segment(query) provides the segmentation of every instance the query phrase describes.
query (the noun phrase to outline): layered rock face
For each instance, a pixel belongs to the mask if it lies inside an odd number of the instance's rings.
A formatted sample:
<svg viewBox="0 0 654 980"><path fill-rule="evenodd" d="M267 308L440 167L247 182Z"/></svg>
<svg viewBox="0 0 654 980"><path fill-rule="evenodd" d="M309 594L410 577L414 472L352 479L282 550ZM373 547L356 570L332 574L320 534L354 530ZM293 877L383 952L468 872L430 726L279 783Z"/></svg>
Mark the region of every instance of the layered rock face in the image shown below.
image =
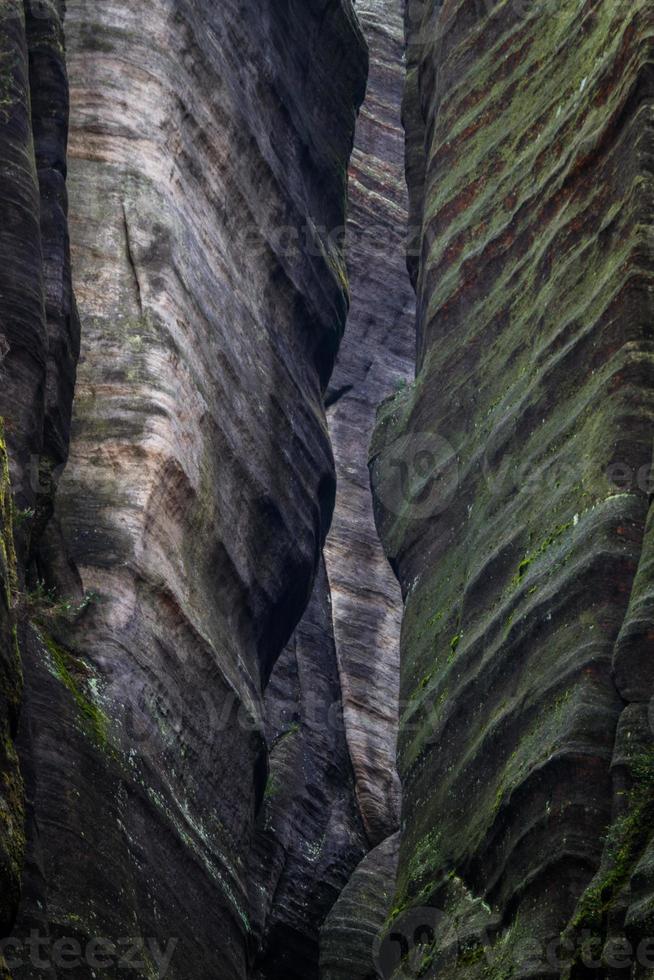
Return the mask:
<svg viewBox="0 0 654 980"><path fill-rule="evenodd" d="M266 695L271 763L268 790L259 819L251 882L260 947L257 964L260 977L306 980L318 976L319 945L321 977L342 949L341 916L330 916L319 943L319 932L333 904L367 850L397 830L399 818L399 782L395 765L398 711L400 592L376 535L367 467L367 449L379 400L413 375L415 296L406 271L405 248L407 205L400 112L403 89L403 20L400 0L356 3L356 10L369 50L370 67L366 95L356 126L354 151L350 162L346 246L351 302L346 331L325 400L337 475L336 507L324 554L329 576L319 575L309 608L291 644L276 665ZM348 941L351 954L340 961L352 965L353 957L372 963L370 921L354 921ZM392 891L393 871L385 861L385 892Z"/></svg>
<svg viewBox="0 0 654 980"><path fill-rule="evenodd" d="M355 146L351 161L347 237L347 255L351 289L351 306L345 335L327 397L329 428L336 461L337 491L334 517L325 552L333 603L334 626L348 743L356 777L357 798L370 843L375 846L398 828L400 791L395 761L398 717L399 637L402 606L398 586L382 550L374 524L367 460L377 404L413 376L415 355L415 297L406 272L405 243L408 204L404 171L404 146L400 112L404 80L403 57L403 3L398 0L359 0L355 6L371 53L366 97L357 124Z"/></svg>
<svg viewBox="0 0 654 980"><path fill-rule="evenodd" d="M380 954L385 923L390 912L395 887L398 859L399 833L395 833L369 852L354 872L325 921L321 935L320 958L321 980L377 980L382 964Z"/></svg>
<svg viewBox="0 0 654 980"><path fill-rule="evenodd" d="M262 720L262 689L307 603L333 506L335 476L322 400L346 317L344 257L329 232L344 221L347 161L367 67L364 43L348 0L217 4L196 0L157 0L137 5L70 0L66 5L66 39L72 103L69 164L74 280L83 329L69 463L59 484L55 511L36 550L39 574L57 588L60 600L36 611L22 645L26 683L19 743L28 796L28 845L18 937L35 928L45 940L42 970L16 952L14 976L47 975L48 956L71 936L86 955L72 975L91 977L88 940L103 935L101 975L244 978L253 952L246 860L267 781L267 753ZM49 378L46 402L60 408L49 416L50 452L43 487L65 451L64 425L68 377L63 370ZM54 114L43 108L43 177L49 202L64 199L50 155ZM69 296L47 266L43 277L49 328L64 324L63 299ZM45 261L63 251L62 221L49 225L43 209ZM41 302L42 375L47 351ZM363 854L354 838L351 865ZM33 166L29 192L37 194Z"/></svg>
<svg viewBox="0 0 654 980"><path fill-rule="evenodd" d="M68 90L62 43L61 9L55 4L9 0L0 6L0 256L0 358L1 362L0 415L3 421L0 449L0 940L11 932L18 905L25 841L25 798L15 745L22 688L22 675L18 646L19 612L25 612L26 569L31 565L45 517L52 507L52 472L66 459L73 383L78 344L78 327L71 290L65 190L65 150L68 119ZM5 959L0 951L0 976L7 976Z"/></svg>
<svg viewBox="0 0 654 980"><path fill-rule="evenodd" d="M520 5L430 1L408 4L408 167L418 247L411 260L418 293L418 373L415 385L383 404L371 461L380 530L406 597L402 647L400 766L404 800L395 919L405 909L436 905L446 919L409 954L425 976L649 976L641 941L652 934L653 747L648 709L651 695L651 597L652 327L652 9L647 3L617 4L607 0ZM622 936L632 944L619 955L606 941Z"/></svg>
<svg viewBox="0 0 654 980"><path fill-rule="evenodd" d="M345 734L328 583L324 566L321 562L311 602L291 642L278 661L266 692L267 734L270 750L270 771L259 818L249 877L253 912L253 931L258 942L257 975L266 980L310 980L319 976L319 929L368 847L354 792L354 779Z"/></svg>

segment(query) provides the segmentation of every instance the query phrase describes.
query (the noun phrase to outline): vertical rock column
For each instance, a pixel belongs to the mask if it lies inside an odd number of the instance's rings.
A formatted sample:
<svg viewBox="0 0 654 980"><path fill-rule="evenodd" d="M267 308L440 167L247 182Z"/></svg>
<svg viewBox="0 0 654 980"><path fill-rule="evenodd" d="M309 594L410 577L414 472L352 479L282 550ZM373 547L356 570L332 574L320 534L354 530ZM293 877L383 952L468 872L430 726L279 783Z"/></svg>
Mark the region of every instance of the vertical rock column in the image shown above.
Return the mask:
<svg viewBox="0 0 654 980"><path fill-rule="evenodd" d="M322 401L346 315L344 259L325 231L342 223L355 111L364 91L365 49L349 2L215 3L202 0L150 0L144 3L68 1L66 31L73 106L69 159L74 281L84 331L70 456L47 533L52 571L66 607L38 620L30 636L22 744L34 817L21 922L25 932L36 924L49 941L73 937L84 951L98 934L114 942L113 963L121 956L120 937L138 937L139 977L160 970L160 951L173 956L167 976L243 978L248 970L250 922L244 861L266 782L266 754L261 722L261 689L308 601L333 503L333 465Z"/></svg>
<svg viewBox="0 0 654 980"><path fill-rule="evenodd" d="M318 975L321 925L364 853L396 830L399 818L399 785L395 765L398 706L400 591L376 536L367 465L367 451L378 401L413 375L414 295L406 272L405 235L407 208L400 109L403 89L403 5L397 0L355 5L369 48L370 69L366 96L357 122L354 151L350 162L346 243L351 299L346 331L325 401L338 478L335 511L324 554L329 576L318 577L311 603L290 647L277 664L266 694L271 752L270 786L260 816L251 878L261 942L259 965L262 977L307 980ZM331 931L329 956L340 949L342 970L352 967L340 932ZM391 863L383 862L388 892L393 885ZM360 942L363 957L372 953L368 932ZM343 228L333 228L335 240ZM345 917L332 920L340 927Z"/></svg>
<svg viewBox="0 0 654 980"><path fill-rule="evenodd" d="M652 5L594 0L537 4L445 2L408 4L409 75L407 92L408 164L413 213L421 226L413 266L418 292L418 372L416 384L382 406L372 459L379 528L405 595L401 677L403 704L399 757L405 804L395 911L430 905L447 911L447 927L418 953L425 976L609 976L607 964L585 965L581 939L588 928L602 947L626 919L633 941L645 936L650 906L653 758L647 708L651 691L649 475L654 429L652 303Z"/></svg>
<svg viewBox="0 0 654 980"><path fill-rule="evenodd" d="M398 829L400 789L395 764L398 713L399 639L401 600L396 582L382 550L374 524L367 458L377 405L383 398L413 378L415 341L415 298L406 270L407 197L404 170L404 140L400 121L404 76L402 3L397 0L364 0L355 6L371 53L367 94L357 123L355 146L350 166L350 188L347 233L347 257L351 289L351 304L347 328L327 397L329 427L336 461L337 489L335 512L325 552L332 597L335 639L340 673L347 738L355 773L357 798L368 837L373 846Z"/></svg>
<svg viewBox="0 0 654 980"><path fill-rule="evenodd" d="M346 741L329 590L325 568L322 562L309 606L290 643L275 667L266 694L267 738L270 749L269 776L259 817L249 876L253 910L253 929L259 941L256 976L266 980L317 980L319 968L319 932L325 918L368 847L355 796L353 772Z"/></svg>

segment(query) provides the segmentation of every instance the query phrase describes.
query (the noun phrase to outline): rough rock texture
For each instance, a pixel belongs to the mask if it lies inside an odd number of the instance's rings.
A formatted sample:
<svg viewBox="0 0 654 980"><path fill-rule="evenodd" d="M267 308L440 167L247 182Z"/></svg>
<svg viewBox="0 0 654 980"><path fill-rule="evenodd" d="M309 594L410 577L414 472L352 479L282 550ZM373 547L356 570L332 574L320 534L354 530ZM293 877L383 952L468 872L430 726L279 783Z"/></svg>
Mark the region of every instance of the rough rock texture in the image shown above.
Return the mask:
<svg viewBox="0 0 654 980"><path fill-rule="evenodd" d="M334 624L348 742L356 776L357 797L370 843L374 846L398 828L400 787L395 765L399 690L399 637L402 599L375 530L367 462L368 447L379 401L413 376L415 339L415 297L406 272L405 253L407 198L404 171L404 145L400 115L403 87L403 25L401 0L359 0L355 6L369 47L370 65L367 93L358 121L350 171L350 187L346 244L351 288L351 306L346 330L327 398L329 427L336 462L337 492L334 518L325 551L332 596Z"/></svg>
<svg viewBox="0 0 654 980"><path fill-rule="evenodd" d="M389 913L395 888L400 834L396 833L374 848L359 865L328 916L321 931L320 980L377 980L378 972L375 954L379 947L379 938Z"/></svg>
<svg viewBox="0 0 654 980"><path fill-rule="evenodd" d="M16 614L26 610L26 573L43 525L41 516L51 509L54 469L66 459L75 368L78 349L78 325L72 299L64 180L68 113L68 90L62 42L61 5L33 0L6 0L0 6L0 366L0 417L2 424L0 456L0 938L10 932L17 907L25 838L25 803L15 746L22 684ZM3 957L0 953L0 975L4 976Z"/></svg>
<svg viewBox="0 0 654 980"><path fill-rule="evenodd" d="M652 519L649 513L653 423L652 195L653 19L651 4L590 0L522 5L432 1L409 4L408 158L413 214L420 220L420 250L413 267L418 293L418 373L416 385L383 405L371 459L381 533L405 595L399 761L404 797L397 908L434 904L446 910L457 935L447 931L420 952L422 974L452 977L613 976L609 953L597 956L606 939L625 932L633 942L653 934L654 751L647 707L652 693ZM546 954L545 944L563 932L568 946ZM590 959L581 943L599 937ZM616 975L644 975L634 967Z"/></svg>
<svg viewBox="0 0 654 980"><path fill-rule="evenodd" d="M21 693L22 678L13 605L17 581L16 557L13 538L13 501L10 484L8 455L3 440L0 453L0 733L0 940L10 933L18 905L20 881L24 857L25 837L25 812L24 787L19 769L15 742ZM0 951L0 977L7 977L5 959Z"/></svg>
<svg viewBox="0 0 654 980"><path fill-rule="evenodd" d="M338 478L335 512L324 553L330 577L318 576L312 601L292 643L274 669L266 695L271 762L270 789L260 816L251 880L257 906L255 932L262 937L258 965L261 977L307 980L318 975L319 930L331 906L366 850L397 828L399 817L399 782L395 767L398 707L400 591L376 536L367 466L367 450L378 402L413 372L415 296L406 272L404 234L408 215L401 124L403 26L400 0L357 3L356 11L369 47L370 67L366 97L357 121L354 150L350 164L346 245L351 299L347 327L325 401ZM368 932L361 939L363 957L370 956ZM356 775L356 802L351 774L352 764Z"/></svg>
<svg viewBox="0 0 654 980"><path fill-rule="evenodd" d="M291 0L260 3L154 0L139 4L67 0L66 35L72 104L69 165L74 277L83 330L70 459L59 486L55 513L38 550L39 567L59 591L60 602L33 615L24 643L26 686L20 741L27 788L29 841L20 925L47 936L47 952L58 938L105 936L118 945L102 975L125 975L123 937L142 937L134 976L159 976L161 949L173 953L167 977L245 977L251 944L245 861L266 782L266 749L261 720L261 690L307 603L334 500L333 465L322 401L347 312L344 262L326 230L343 223L347 161L366 68L365 48L348 0ZM61 458L64 441L56 410L68 383L62 372L49 384L49 469ZM66 322L53 278L46 308L54 329ZM62 248L60 223L48 226L47 258ZM44 139L42 182L56 184ZM88 962L73 975L92 976Z"/></svg>
<svg viewBox="0 0 654 980"><path fill-rule="evenodd" d="M250 878L254 937L261 935L258 968L265 980L310 980L318 977L319 931L325 917L368 848L356 802L353 775L345 736L328 583L322 562L311 601L293 638L276 665L266 695L268 743L271 747L268 781L259 818Z"/></svg>

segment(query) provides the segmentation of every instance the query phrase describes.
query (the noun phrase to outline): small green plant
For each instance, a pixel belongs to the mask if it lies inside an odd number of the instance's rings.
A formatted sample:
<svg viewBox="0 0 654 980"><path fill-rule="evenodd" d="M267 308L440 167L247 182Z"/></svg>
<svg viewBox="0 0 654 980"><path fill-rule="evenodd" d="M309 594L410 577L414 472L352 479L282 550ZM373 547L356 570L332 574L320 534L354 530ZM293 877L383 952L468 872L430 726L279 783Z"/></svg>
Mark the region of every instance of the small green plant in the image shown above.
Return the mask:
<svg viewBox="0 0 654 980"><path fill-rule="evenodd" d="M279 780L276 774L271 774L268 779L264 793L264 800L272 800L277 796L281 788Z"/></svg>
<svg viewBox="0 0 654 980"><path fill-rule="evenodd" d="M532 564L542 557L569 529L573 527L575 521L570 521L556 527L537 547L523 557L519 564L516 572L511 581L511 588L519 586Z"/></svg>
<svg viewBox="0 0 654 980"><path fill-rule="evenodd" d="M18 618L39 625L51 625L61 622L71 623L76 621L82 614L98 597L96 593L90 591L85 593L81 601L76 602L69 598L60 598L54 588L49 588L40 580L33 589L23 591L17 590L14 599L14 607Z"/></svg>
<svg viewBox="0 0 654 980"><path fill-rule="evenodd" d="M35 509L30 507L22 510L16 510L14 513L14 528L18 528L23 524L30 521L35 517Z"/></svg>

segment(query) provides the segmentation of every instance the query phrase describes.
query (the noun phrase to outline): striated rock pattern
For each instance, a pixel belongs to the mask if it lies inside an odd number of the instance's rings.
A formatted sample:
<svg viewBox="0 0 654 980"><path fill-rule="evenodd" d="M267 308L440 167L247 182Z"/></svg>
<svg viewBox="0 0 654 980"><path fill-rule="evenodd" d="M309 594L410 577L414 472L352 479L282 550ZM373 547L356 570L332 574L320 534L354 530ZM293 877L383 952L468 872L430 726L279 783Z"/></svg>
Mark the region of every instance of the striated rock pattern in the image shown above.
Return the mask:
<svg viewBox="0 0 654 980"><path fill-rule="evenodd" d="M310 980L318 977L319 933L323 921L368 847L355 799L353 774L345 737L327 575L321 562L311 602L293 638L276 665L266 695L268 743L271 747L269 776L259 817L250 879L252 894L253 932L261 935L258 961L259 975L267 980Z"/></svg>
<svg viewBox="0 0 654 980"><path fill-rule="evenodd" d="M64 179L68 113L68 87L63 53L60 5L32 0L6 0L0 6L0 254L0 417L3 421L0 456L0 939L10 933L17 910L25 841L25 800L15 745L22 689L17 614L25 608L26 574L43 526L42 515L51 510L54 470L66 460L73 386L79 338L71 285ZM6 976L6 964L0 952L0 976Z"/></svg>
<svg viewBox="0 0 654 980"><path fill-rule="evenodd" d="M413 376L415 339L415 297L406 272L405 255L407 204L400 111L403 88L403 3L399 0L357 0L356 9L370 51L370 66L367 93L357 124L354 150L350 165L350 188L346 245L351 288L351 304L347 328L327 397L329 428L336 461L337 491L334 518L325 551L333 603L334 625L348 742L355 772L357 797L369 841L375 845L397 829L399 817L399 782L395 765L398 709L399 645L401 599L396 581L381 548L374 523L366 456L379 401Z"/></svg>
<svg viewBox="0 0 654 980"><path fill-rule="evenodd" d="M276 665L266 694L271 762L268 793L259 820L251 881L255 902L255 933L262 936L258 962L261 978L317 978L319 932L326 915L366 850L397 828L399 817L399 782L395 767L398 708L400 593L375 530L367 464L367 449L379 400L407 379L413 368L415 296L405 269L405 234L407 207L401 124L403 24L399 0L357 3L356 11L369 47L370 67L366 97L357 121L354 150L350 163L346 244L351 300L347 327L325 401L338 476L335 513L324 551L330 581L319 575L310 605L290 647ZM370 938L367 931L359 941L370 960Z"/></svg>
<svg viewBox="0 0 654 980"><path fill-rule="evenodd" d="M395 885L398 859L399 837L398 832L374 848L359 865L325 921L321 934L321 980L378 980L379 957L374 954L379 951L379 938L390 911Z"/></svg>
<svg viewBox="0 0 654 980"><path fill-rule="evenodd" d="M0 810L0 881L2 888L0 895L0 940L9 934L17 911L25 843L25 810L24 787L19 769L15 742L21 693L22 678L13 607L17 571L13 537L13 501L10 484L8 456L3 438L1 454L0 518L2 522L0 541ZM4 980L8 976L4 956L0 951L0 977Z"/></svg>
<svg viewBox="0 0 654 980"><path fill-rule="evenodd" d="M73 937L84 950L92 936L110 940L103 976L125 975L126 937L137 939L131 976L244 978L254 952L245 863L268 776L261 690L307 604L333 505L335 476L322 400L347 313L344 256L326 231L343 223L348 159L366 68L365 47L349 0L251 3L162 0L136 4L67 0L66 35L72 111L68 164L74 282L83 330L69 463L58 486L55 511L36 552L37 567L59 591L60 602L34 612L23 643L26 685L19 742L28 796L28 849L18 934L37 928L50 952L60 939ZM75 351L70 290L55 264L67 251L62 231L64 158L55 154L64 119L45 98L34 103L38 172L48 205L41 213L45 272L40 297L41 379L46 365L45 309L51 353L61 368L48 374L44 498L36 513L46 525L53 474L66 450L65 405ZM343 881L330 868L320 885L335 896ZM18 425L37 417L31 401L13 412ZM352 829L352 867L363 853L357 830ZM92 976L88 961L75 975Z"/></svg>
<svg viewBox="0 0 654 980"><path fill-rule="evenodd" d="M447 911L449 927L418 948L421 975L456 977L649 976L636 962L640 941L652 934L653 891L654 759L649 709L652 686L651 484L654 356L652 329L653 14L651 4L591 0L524 4L435 1L408 4L408 170L420 249L411 263L418 294L418 373L415 385L383 404L371 460L380 530L406 597L403 629L399 761L404 798L396 910L431 905ZM624 936L633 944L621 973L608 941Z"/></svg>

